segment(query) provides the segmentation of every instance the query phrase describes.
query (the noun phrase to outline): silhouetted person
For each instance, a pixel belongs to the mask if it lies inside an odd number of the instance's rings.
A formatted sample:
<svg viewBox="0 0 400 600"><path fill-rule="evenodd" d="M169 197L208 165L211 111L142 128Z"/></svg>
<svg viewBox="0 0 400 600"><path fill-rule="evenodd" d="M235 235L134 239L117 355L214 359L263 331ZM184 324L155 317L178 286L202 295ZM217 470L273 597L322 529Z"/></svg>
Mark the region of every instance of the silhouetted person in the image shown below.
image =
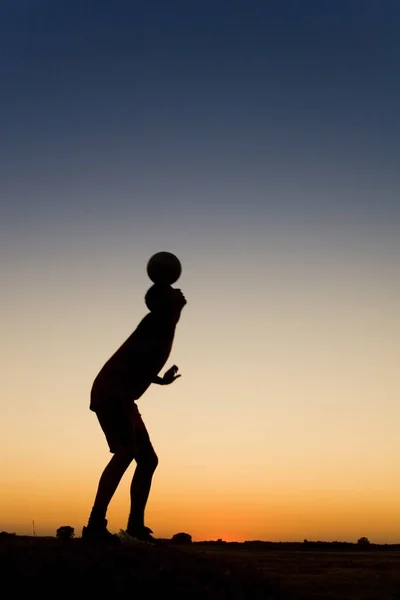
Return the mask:
<svg viewBox="0 0 400 600"><path fill-rule="evenodd" d="M180 290L167 286L153 285L146 294L145 301L150 312L146 315L132 334L103 367L97 376L92 386L90 408L97 416L113 456L101 476L95 500L87 526L83 528L82 538L97 541L111 541L116 539L107 529L106 513L110 502L125 472L134 458L137 464L130 488L131 504L127 528L127 534L144 541L154 541L151 529L145 526L144 515L153 475L158 463L158 459L152 445L146 428L137 407L136 402L152 383L163 385L170 384L179 377L176 366L171 367L162 378L157 375L165 364L171 352L176 326L187 300Z"/></svg>

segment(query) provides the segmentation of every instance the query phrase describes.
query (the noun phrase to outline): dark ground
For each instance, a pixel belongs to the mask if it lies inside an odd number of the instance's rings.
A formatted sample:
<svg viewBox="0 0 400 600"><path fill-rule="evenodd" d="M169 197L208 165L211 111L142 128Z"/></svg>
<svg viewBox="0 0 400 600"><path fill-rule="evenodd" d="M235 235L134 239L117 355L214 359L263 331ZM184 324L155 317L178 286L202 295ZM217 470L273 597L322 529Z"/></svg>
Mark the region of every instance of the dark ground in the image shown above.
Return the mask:
<svg viewBox="0 0 400 600"><path fill-rule="evenodd" d="M189 546L169 546L124 545L114 548L88 546L80 539L62 542L54 538L33 538L16 536L0 540L0 579L3 589L12 590L13 595L35 592L41 596L52 594L78 595L131 593L134 600L151 599L156 593L171 598L199 599L294 600L400 600L400 551L345 551L273 549L254 548L239 544L232 546L212 546L196 544Z"/></svg>

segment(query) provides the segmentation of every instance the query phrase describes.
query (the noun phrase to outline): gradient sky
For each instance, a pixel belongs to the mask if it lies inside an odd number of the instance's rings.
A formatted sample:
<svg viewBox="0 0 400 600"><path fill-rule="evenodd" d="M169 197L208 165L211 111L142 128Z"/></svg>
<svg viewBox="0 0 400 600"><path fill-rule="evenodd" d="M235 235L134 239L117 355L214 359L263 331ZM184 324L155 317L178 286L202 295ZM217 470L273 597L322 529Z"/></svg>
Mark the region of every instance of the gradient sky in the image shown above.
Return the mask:
<svg viewBox="0 0 400 600"><path fill-rule="evenodd" d="M177 253L184 266L179 284L188 299L169 364L178 364L183 377L169 388L152 387L138 403L160 460L146 517L157 537L187 530L195 539L354 540L364 535L376 542L400 542L400 449L399 440L400 270L400 47L399 43L400 5L397 0L274 1L80 1L7 0L0 6L0 251L3 309L0 315L1 463L0 529L29 534L33 518L38 534L54 534L58 525L73 525L79 536L92 505L98 478L110 455L95 415L88 410L90 388L95 374L146 313L143 297L150 284L144 268L150 255L162 249ZM110 506L109 523L113 532L126 526L131 468Z"/></svg>

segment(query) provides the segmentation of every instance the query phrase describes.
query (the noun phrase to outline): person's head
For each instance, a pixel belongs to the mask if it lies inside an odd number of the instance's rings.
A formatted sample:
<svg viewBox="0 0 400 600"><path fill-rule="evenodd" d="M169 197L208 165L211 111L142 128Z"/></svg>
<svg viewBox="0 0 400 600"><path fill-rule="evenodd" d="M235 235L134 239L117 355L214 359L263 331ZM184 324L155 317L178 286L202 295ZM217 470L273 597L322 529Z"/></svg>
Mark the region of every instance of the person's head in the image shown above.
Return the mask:
<svg viewBox="0 0 400 600"><path fill-rule="evenodd" d="M154 314L165 317L179 317L181 311L186 303L186 299L180 289L175 289L168 285L155 284L150 287L145 296L145 302L148 309Z"/></svg>

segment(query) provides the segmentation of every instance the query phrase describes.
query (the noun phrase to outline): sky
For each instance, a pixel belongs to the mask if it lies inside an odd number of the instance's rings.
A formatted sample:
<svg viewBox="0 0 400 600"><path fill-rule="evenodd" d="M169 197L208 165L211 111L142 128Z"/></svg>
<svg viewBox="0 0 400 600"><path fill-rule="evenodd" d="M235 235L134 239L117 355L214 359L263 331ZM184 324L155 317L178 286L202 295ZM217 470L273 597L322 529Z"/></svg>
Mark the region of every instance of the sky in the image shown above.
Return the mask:
<svg viewBox="0 0 400 600"><path fill-rule="evenodd" d="M1 460L0 530L31 533L33 519L38 535L54 535L59 525L72 525L79 536L92 506L99 476L111 456L103 434L89 406L90 388L98 370L145 316L144 294L150 285L145 266L149 257L162 249L178 254L184 268L178 285L187 299L168 364L177 364L183 377L167 388L152 386L138 403L159 459L145 519L158 538L185 530L196 540L356 540L363 535L378 543L400 542L399 356L400 352L400 154L399 3L395 0L295 0L93 1L7 0L0 6L0 251L2 310L0 314ZM112 501L108 515L111 532L126 527L132 466Z"/></svg>

